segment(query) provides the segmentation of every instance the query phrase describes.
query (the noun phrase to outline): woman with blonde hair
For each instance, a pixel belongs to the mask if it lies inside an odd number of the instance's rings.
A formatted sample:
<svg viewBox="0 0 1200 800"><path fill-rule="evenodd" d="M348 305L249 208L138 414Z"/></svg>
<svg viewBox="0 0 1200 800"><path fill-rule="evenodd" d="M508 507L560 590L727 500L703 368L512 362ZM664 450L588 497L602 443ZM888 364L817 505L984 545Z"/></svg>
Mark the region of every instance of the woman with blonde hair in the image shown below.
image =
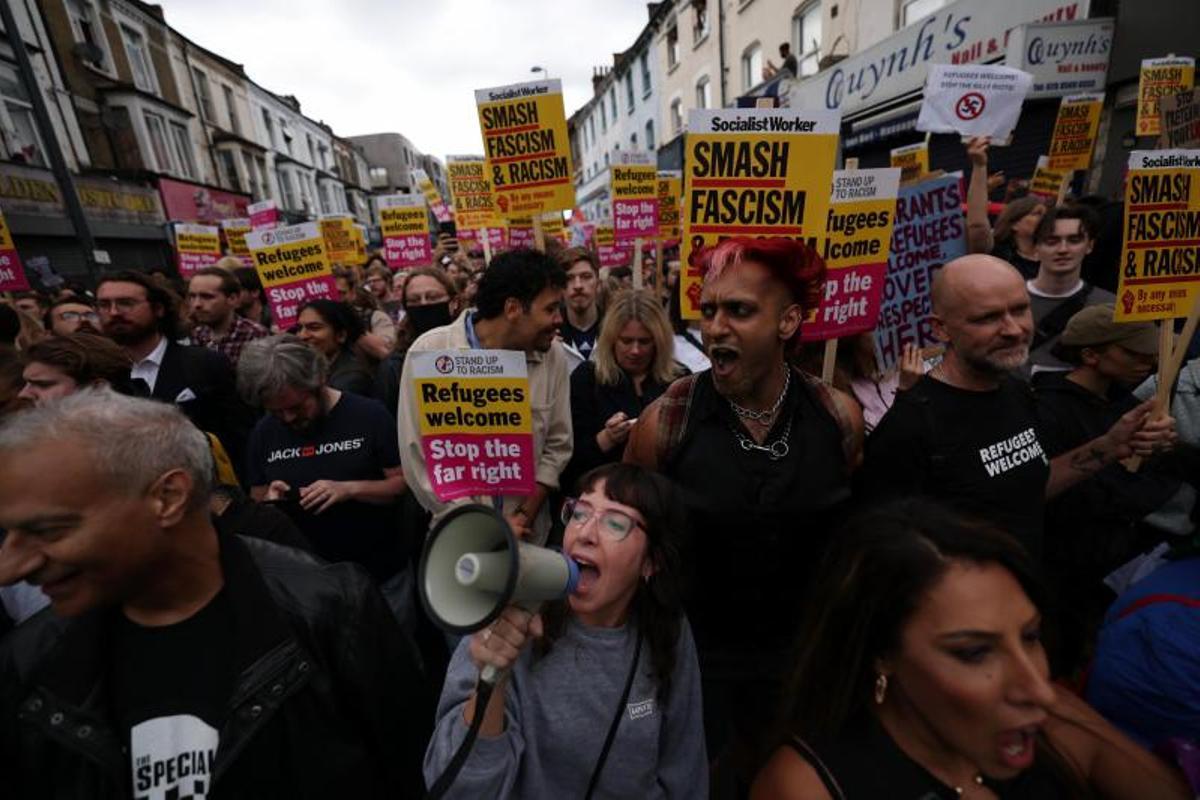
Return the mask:
<svg viewBox="0 0 1200 800"><path fill-rule="evenodd" d="M576 476L602 464L619 460L630 430L641 411L663 393L668 385L688 371L674 360L674 338L670 320L652 291L620 291L610 298L592 356L571 374L571 402L575 452L564 475Z"/></svg>

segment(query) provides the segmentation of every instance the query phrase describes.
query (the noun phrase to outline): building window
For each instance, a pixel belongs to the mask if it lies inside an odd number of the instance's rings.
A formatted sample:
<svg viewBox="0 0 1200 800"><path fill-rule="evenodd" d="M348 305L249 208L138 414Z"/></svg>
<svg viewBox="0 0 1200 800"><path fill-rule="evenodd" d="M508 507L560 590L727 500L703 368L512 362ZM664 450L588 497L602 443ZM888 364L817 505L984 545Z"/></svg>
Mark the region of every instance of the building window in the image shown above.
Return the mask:
<svg viewBox="0 0 1200 800"><path fill-rule="evenodd" d="M595 118L593 114L592 116L589 116L588 123L588 127L591 141L594 146L596 139L595 126L594 122Z"/></svg>
<svg viewBox="0 0 1200 800"><path fill-rule="evenodd" d="M649 96L652 90L651 77L651 73L649 65L649 56L647 52L643 52L640 56L639 60L644 98Z"/></svg>
<svg viewBox="0 0 1200 800"><path fill-rule="evenodd" d="M258 199L261 195L259 183L259 179L254 160L250 153L242 151L243 166L247 177L247 187L252 197Z"/></svg>
<svg viewBox="0 0 1200 800"><path fill-rule="evenodd" d="M762 80L763 64L763 54L761 45L756 41L744 51L741 61L742 75L742 91L748 90L756 85Z"/></svg>
<svg viewBox="0 0 1200 800"><path fill-rule="evenodd" d="M188 178L194 179L197 175L193 154L192 144L186 126L177 122L170 123L172 149L181 174Z"/></svg>
<svg viewBox="0 0 1200 800"><path fill-rule="evenodd" d="M268 146L272 148L276 147L276 142L274 132L274 127L270 111L266 108L262 108L261 113L267 139Z"/></svg>
<svg viewBox="0 0 1200 800"><path fill-rule="evenodd" d="M709 30L709 24L708 9L706 0L692 0L694 16L693 27L693 40L694 44L698 44L708 36Z"/></svg>
<svg viewBox="0 0 1200 800"><path fill-rule="evenodd" d="M648 150L653 151L655 148L654 125L653 120L647 120L645 127L645 136L646 146Z"/></svg>
<svg viewBox="0 0 1200 800"><path fill-rule="evenodd" d="M618 117L618 109L615 91L615 86L611 86L609 92L609 97L611 108L611 114L614 124L616 124Z"/></svg>
<svg viewBox="0 0 1200 800"><path fill-rule="evenodd" d="M330 213L335 210L332 206L332 202L330 196L328 182L321 182L319 185L319 201L321 213Z"/></svg>
<svg viewBox="0 0 1200 800"><path fill-rule="evenodd" d="M67 0L66 5L75 41L79 44L88 46L88 51L83 56L84 62L96 68L106 72L110 70L103 29L91 0Z"/></svg>
<svg viewBox="0 0 1200 800"><path fill-rule="evenodd" d="M196 90L197 100L202 119L215 123L216 120L214 111L210 85L207 75L197 68L193 68L192 71Z"/></svg>
<svg viewBox="0 0 1200 800"><path fill-rule="evenodd" d="M216 157L220 173L220 181L227 187L235 191L242 192L242 187L240 177L237 171L236 160L233 152L227 149L216 150Z"/></svg>
<svg viewBox="0 0 1200 800"><path fill-rule="evenodd" d="M385 167L377 166L369 167L369 177L372 187L383 187L389 185L389 178L388 171Z"/></svg>
<svg viewBox="0 0 1200 800"><path fill-rule="evenodd" d="M638 146L637 135L636 132L630 135L630 150L636 151Z"/></svg>
<svg viewBox="0 0 1200 800"><path fill-rule="evenodd" d="M230 130L237 135L242 135L241 125L237 113L234 94L231 87L223 84L222 87L224 98L229 116Z"/></svg>
<svg viewBox="0 0 1200 800"><path fill-rule="evenodd" d="M135 86L143 91L154 94L158 93L157 85L146 45L145 39L141 32L126 24L120 24L120 31L130 65Z"/></svg>
<svg viewBox="0 0 1200 800"><path fill-rule="evenodd" d="M32 108L25 86L18 80L16 72L6 67L0 67L0 92L3 96L3 132L8 159L20 163L38 165L45 165L44 153L38 133Z"/></svg>
<svg viewBox="0 0 1200 800"><path fill-rule="evenodd" d="M821 12L819 3L812 3L799 8L792 19L793 52L797 55L799 66L799 76L815 75L819 70L819 50L821 38Z"/></svg>
<svg viewBox="0 0 1200 800"><path fill-rule="evenodd" d="M255 156L254 158L260 182L261 194L255 196L255 200L269 199L272 195L270 186L265 158L261 156Z"/></svg>
<svg viewBox="0 0 1200 800"><path fill-rule="evenodd" d="M158 171L162 173L173 173L171 158L168 149L166 127L164 119L159 115L149 112L143 112L144 119Z"/></svg>
<svg viewBox="0 0 1200 800"><path fill-rule="evenodd" d="M601 124L601 132L602 134L607 132L607 112L605 104L602 97L599 105Z"/></svg>
<svg viewBox="0 0 1200 800"><path fill-rule="evenodd" d="M609 153L605 152L604 155L604 164L605 168L609 167L610 163L610 157Z"/></svg>
<svg viewBox="0 0 1200 800"><path fill-rule="evenodd" d="M292 181L290 172L279 167L276 167L276 175L282 198L284 209L296 209L298 206L296 199L295 187Z"/></svg>
<svg viewBox="0 0 1200 800"><path fill-rule="evenodd" d="M279 120L279 126L284 146L285 151L289 156L293 155L292 146L293 140L293 136L286 120L282 116Z"/></svg>
<svg viewBox="0 0 1200 800"><path fill-rule="evenodd" d="M306 134L307 146L310 158L310 163L315 167L317 163L317 159L314 141L311 135Z"/></svg>
<svg viewBox="0 0 1200 800"><path fill-rule="evenodd" d="M682 101L679 97L671 101L670 107L672 128L673 133L677 134L681 132L683 128Z"/></svg>
<svg viewBox="0 0 1200 800"><path fill-rule="evenodd" d="M627 104L628 106L627 113L630 114L634 113L634 105L635 101L634 88L634 77L631 70L626 76L626 86Z"/></svg>
<svg viewBox="0 0 1200 800"><path fill-rule="evenodd" d="M905 27L935 12L947 4L948 0L902 0L900 12L900 28Z"/></svg>
<svg viewBox="0 0 1200 800"><path fill-rule="evenodd" d="M673 69L679 62L678 27L673 23L667 32L666 40L668 67Z"/></svg>
<svg viewBox="0 0 1200 800"><path fill-rule="evenodd" d="M698 80L695 87L696 108L701 109L707 109L711 107L711 82L706 74Z"/></svg>
<svg viewBox="0 0 1200 800"><path fill-rule="evenodd" d="M324 144L318 146L319 162L319 167L323 170L328 171L328 160L329 150Z"/></svg>

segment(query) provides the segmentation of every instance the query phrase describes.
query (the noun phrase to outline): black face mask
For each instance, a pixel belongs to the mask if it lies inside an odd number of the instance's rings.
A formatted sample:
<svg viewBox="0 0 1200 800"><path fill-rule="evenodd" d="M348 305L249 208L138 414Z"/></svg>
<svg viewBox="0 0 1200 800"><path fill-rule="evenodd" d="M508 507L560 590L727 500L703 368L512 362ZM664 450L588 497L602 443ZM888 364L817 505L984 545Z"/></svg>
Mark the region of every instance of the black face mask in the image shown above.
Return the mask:
<svg viewBox="0 0 1200 800"><path fill-rule="evenodd" d="M406 315L416 335L420 336L427 331L437 327L448 325L453 321L450 310L450 302L444 302L418 306L413 306L406 309Z"/></svg>

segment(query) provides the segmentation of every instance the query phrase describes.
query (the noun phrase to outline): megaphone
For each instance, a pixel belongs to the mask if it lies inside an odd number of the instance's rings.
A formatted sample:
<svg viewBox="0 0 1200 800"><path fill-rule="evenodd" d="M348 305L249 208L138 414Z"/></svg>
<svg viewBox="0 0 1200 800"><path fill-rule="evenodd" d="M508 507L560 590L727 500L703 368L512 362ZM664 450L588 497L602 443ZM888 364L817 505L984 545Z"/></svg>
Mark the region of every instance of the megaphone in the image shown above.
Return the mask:
<svg viewBox="0 0 1200 800"><path fill-rule="evenodd" d="M463 635L482 629L496 619L507 605L516 604L534 612L545 601L561 598L572 592L580 579L577 564L560 552L519 541L504 518L492 508L478 504L468 504L454 508L436 524L427 538L419 569L418 581L422 602L431 619L444 630Z"/></svg>

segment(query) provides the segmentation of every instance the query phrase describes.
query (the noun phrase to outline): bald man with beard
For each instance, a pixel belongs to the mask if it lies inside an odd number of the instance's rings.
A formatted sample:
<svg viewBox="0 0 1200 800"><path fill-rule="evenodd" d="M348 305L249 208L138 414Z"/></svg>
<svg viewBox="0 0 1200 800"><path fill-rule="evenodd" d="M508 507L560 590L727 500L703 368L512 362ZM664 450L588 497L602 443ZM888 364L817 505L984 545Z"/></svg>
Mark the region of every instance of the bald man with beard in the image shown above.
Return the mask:
<svg viewBox="0 0 1200 800"><path fill-rule="evenodd" d="M1173 418L1150 419L1151 403L1145 403L1123 416L1105 435L1050 460L1039 439L1033 395L1028 386L1012 374L1027 361L1034 327L1029 296L1022 275L1006 261L977 253L948 262L935 276L932 292L934 336L947 347L943 361L907 391L897 394L896 402L867 441L860 488L866 497L876 501L923 494L978 514L1018 537L1039 558L1042 550L1044 501L1108 465L1133 454L1148 455L1171 446L1175 438Z"/></svg>

